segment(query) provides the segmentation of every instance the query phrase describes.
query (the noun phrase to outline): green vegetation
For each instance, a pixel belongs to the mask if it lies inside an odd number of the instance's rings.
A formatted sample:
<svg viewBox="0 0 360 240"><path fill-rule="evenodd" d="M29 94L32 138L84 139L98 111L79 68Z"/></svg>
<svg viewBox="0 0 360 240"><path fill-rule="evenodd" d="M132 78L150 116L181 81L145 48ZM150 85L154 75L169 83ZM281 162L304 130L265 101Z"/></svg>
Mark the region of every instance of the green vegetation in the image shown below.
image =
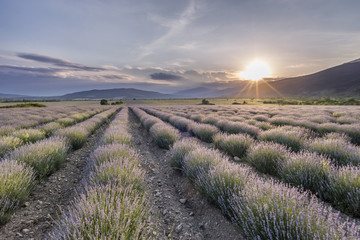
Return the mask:
<svg viewBox="0 0 360 240"><path fill-rule="evenodd" d="M168 149L180 138L180 134L178 130L174 128L170 125L162 123L157 123L152 126L149 130L150 133L152 137L155 141L159 147L163 148Z"/></svg>
<svg viewBox="0 0 360 240"><path fill-rule="evenodd" d="M15 160L21 163L25 163L30 166L36 171L37 177L41 179L58 169L65 160L66 157L69 150L69 146L67 141L65 138L57 137L53 137L31 144L24 145L18 148L13 152L11 154L9 158L12 160Z"/></svg>
<svg viewBox="0 0 360 240"><path fill-rule="evenodd" d="M236 99L216 98L212 98L204 99L210 102L210 105L264 105L262 104L271 105L360 105L360 99L354 98L344 98L315 97L311 98L256 98L240 98ZM185 104L194 105L199 105L199 101L203 100L199 98L192 98L190 99L154 99L144 100L146 99L138 100L134 100L130 102L132 103L157 104L180 104L187 105ZM204 104L200 103L200 105L207 105L209 104Z"/></svg>
<svg viewBox="0 0 360 240"><path fill-rule="evenodd" d="M215 104L210 102L210 101L205 98L203 99L202 100L202 101L200 105L215 105Z"/></svg>
<svg viewBox="0 0 360 240"><path fill-rule="evenodd" d="M13 212L18 205L25 201L28 196L29 195L34 184L35 177L35 173L32 168L23 163L19 163L19 162L6 159L0 162L0 225L6 223L10 218Z"/></svg>
<svg viewBox="0 0 360 240"><path fill-rule="evenodd" d="M121 105L125 103L121 100L117 100L119 101L112 102L111 105Z"/></svg>
<svg viewBox="0 0 360 240"><path fill-rule="evenodd" d="M100 101L100 105L121 105L125 103L121 100L117 100L113 102L110 103L107 99L103 99Z"/></svg>
<svg viewBox="0 0 360 240"><path fill-rule="evenodd" d="M324 98L319 98L299 99L293 99L289 98L289 99L284 98L284 99L264 100L263 103L265 104L269 104L290 105L360 105L360 99L350 98L336 98L322 97Z"/></svg>
<svg viewBox="0 0 360 240"><path fill-rule="evenodd" d="M104 99L103 99L100 101L100 105L109 105L109 104L108 100Z"/></svg>
<svg viewBox="0 0 360 240"><path fill-rule="evenodd" d="M24 103L20 104L10 105L0 106L0 108L32 108L43 107L47 107L46 105L37 103Z"/></svg>
<svg viewBox="0 0 360 240"><path fill-rule="evenodd" d="M249 148L254 142L254 140L249 136L245 134L231 134L231 135L224 133L218 133L213 137L214 147L223 151L232 156L235 156L241 158L245 156Z"/></svg>

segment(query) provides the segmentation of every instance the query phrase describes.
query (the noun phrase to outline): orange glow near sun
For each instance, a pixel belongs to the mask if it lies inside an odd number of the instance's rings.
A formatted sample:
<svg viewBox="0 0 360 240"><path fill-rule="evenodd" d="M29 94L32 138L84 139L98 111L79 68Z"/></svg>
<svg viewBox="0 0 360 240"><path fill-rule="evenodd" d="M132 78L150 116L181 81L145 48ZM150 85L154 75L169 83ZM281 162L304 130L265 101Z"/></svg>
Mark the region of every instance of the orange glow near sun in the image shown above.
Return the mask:
<svg viewBox="0 0 360 240"><path fill-rule="evenodd" d="M271 71L269 66L266 62L258 60L255 60L248 65L244 71L238 73L238 77L245 80L251 80L256 81L260 80L264 78L271 77Z"/></svg>

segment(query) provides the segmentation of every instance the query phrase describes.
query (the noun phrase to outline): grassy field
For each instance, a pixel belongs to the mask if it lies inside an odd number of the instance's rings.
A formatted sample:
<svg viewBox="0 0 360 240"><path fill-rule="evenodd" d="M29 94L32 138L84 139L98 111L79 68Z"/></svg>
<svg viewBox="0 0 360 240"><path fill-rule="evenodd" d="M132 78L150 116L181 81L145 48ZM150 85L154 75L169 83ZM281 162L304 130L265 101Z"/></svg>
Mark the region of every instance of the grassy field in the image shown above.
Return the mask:
<svg viewBox="0 0 360 240"><path fill-rule="evenodd" d="M158 239L172 235L173 239L180 239L183 227L195 234L202 222L211 221L211 215L197 212L190 225L179 221L202 208L193 201L189 204L174 186L174 182L180 185L188 178L188 199L199 189L198 199L208 200L209 206L207 212L215 212L215 204L227 218L225 226L233 226L245 239L295 239L300 235L305 239L358 239L360 231L358 202L360 190L360 106L322 106L263 104L258 100L246 99L247 105L232 105L235 99L208 99L216 105L198 105L202 99L182 100L131 100L120 106L102 106L99 101L80 101L40 102L50 106L42 108L0 108L0 225L0 234L10 239L27 226L16 223L25 217L24 222L45 214L30 226L35 229L47 220L46 215L51 214L53 227L27 236L42 239L46 236L52 239L83 238L96 239L113 234L130 239ZM39 200L33 196L45 191L39 181L49 184L50 190L62 187L62 193L48 199L50 208L39 213ZM69 177L64 182L59 181L70 173L63 166L78 168L81 181ZM210 229L221 233L226 240L227 233L215 225L204 229L204 234ZM147 171L150 158L157 171ZM25 202L34 206L34 210L21 207ZM82 189L79 194L65 194L78 189ZM61 209L56 208L58 202L64 203ZM5 230L12 228L21 228L14 231ZM157 227L157 220L164 224ZM53 174L58 181L52 181ZM244 99L235 100L242 103Z"/></svg>
<svg viewBox="0 0 360 240"><path fill-rule="evenodd" d="M0 102L0 107L2 106L6 106L22 104L31 103L37 103L46 105L48 107L61 107L80 106L98 106L100 105L100 101L96 100L90 100L88 101L35 101L25 102L21 101L9 102L4 101Z"/></svg>
<svg viewBox="0 0 360 240"><path fill-rule="evenodd" d="M353 98L303 98L299 99L289 98L269 99L241 98L205 98L211 103L217 105L263 105L261 104L270 105L360 105L360 100ZM202 103L203 98L193 98L191 99L169 99L147 100L125 100L126 103L131 104L159 104L190 105L197 105Z"/></svg>

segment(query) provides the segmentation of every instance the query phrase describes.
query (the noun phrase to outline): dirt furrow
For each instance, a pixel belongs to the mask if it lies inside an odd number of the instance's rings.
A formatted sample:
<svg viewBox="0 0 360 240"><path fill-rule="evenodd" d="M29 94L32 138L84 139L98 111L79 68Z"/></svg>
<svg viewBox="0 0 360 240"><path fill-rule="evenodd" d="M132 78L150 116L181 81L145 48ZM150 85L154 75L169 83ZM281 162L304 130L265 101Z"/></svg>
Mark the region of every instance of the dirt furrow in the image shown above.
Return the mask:
<svg viewBox="0 0 360 240"><path fill-rule="evenodd" d="M59 209L65 207L73 200L76 195L77 190L81 185L81 181L86 173L86 166L88 157L94 150L100 137L102 136L110 121L108 119L102 126L98 127L94 134L91 134L82 148L70 153L67 157L63 166L57 171L36 186L29 198L22 206L17 209L8 223L1 227L0 232L0 240L21 239L44 239L54 225L54 220L58 219Z"/></svg>
<svg viewBox="0 0 360 240"><path fill-rule="evenodd" d="M178 171L171 168L170 163L170 151L159 148L152 139L148 132L142 127L139 121L131 111L129 113L130 131L133 137L135 147L141 155L142 165L147 171L150 191L150 202L152 206L152 219L158 226L158 239L240 239L240 235L230 221L224 218L220 210L206 201L194 187L190 181Z"/></svg>

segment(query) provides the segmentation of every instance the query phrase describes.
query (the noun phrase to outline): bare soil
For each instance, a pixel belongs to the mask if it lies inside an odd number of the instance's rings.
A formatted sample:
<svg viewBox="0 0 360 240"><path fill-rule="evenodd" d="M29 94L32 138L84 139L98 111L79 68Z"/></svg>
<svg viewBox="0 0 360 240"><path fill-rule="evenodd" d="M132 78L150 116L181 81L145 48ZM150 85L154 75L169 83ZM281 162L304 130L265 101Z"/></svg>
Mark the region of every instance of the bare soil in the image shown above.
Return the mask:
<svg viewBox="0 0 360 240"><path fill-rule="evenodd" d="M60 209L64 209L74 198L77 194L77 190L82 186L81 181L86 174L86 167L89 156L94 150L100 137L102 136L110 121L109 120L101 126L88 138L86 143L82 148L72 152L67 156L66 161L60 169L38 184L36 186L26 202L16 210L9 222L0 228L0 240L23 239L44 239L53 227L56 220L60 214Z"/></svg>
<svg viewBox="0 0 360 240"><path fill-rule="evenodd" d="M150 196L151 213L152 221L157 224L157 239L230 239L241 239L240 235L230 221L223 216L220 210L203 198L199 192L189 180L178 170L172 169L170 165L170 151L159 148L145 129L141 125L139 121L133 113L129 111L130 132L134 140L134 146L141 155L142 167L147 171ZM185 132L182 137L189 137Z"/></svg>

